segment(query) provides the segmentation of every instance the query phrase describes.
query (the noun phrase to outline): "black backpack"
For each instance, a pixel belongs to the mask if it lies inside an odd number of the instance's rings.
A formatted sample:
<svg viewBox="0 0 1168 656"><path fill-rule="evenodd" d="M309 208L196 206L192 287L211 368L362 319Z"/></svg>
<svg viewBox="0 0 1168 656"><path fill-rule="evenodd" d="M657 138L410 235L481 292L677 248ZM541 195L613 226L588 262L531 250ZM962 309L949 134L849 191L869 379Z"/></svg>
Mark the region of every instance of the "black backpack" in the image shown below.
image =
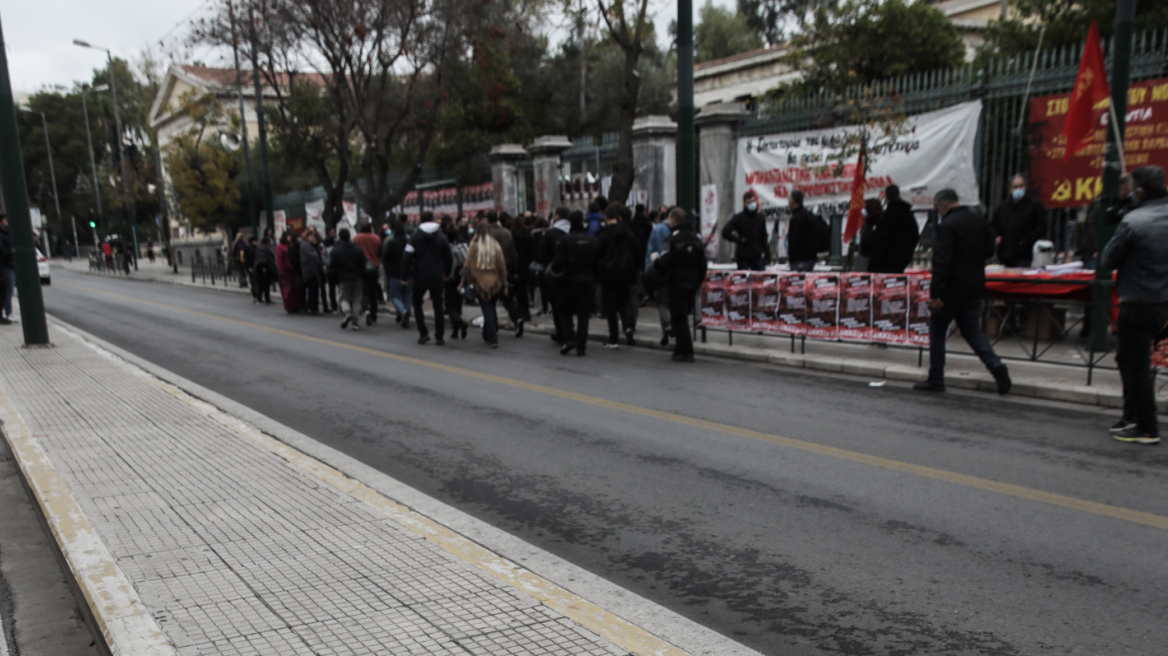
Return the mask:
<svg viewBox="0 0 1168 656"><path fill-rule="evenodd" d="M809 214L810 219L809 223L812 240L817 253L827 252L831 250L831 229L829 224L822 219L819 215L813 214Z"/></svg>

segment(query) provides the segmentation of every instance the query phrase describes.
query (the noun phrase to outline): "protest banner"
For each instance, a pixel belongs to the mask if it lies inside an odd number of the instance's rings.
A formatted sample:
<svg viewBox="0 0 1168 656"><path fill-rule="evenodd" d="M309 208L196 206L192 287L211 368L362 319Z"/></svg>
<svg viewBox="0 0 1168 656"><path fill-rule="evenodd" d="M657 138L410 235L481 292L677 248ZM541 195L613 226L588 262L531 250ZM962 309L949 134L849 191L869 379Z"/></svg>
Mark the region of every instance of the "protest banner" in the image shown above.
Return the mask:
<svg viewBox="0 0 1168 656"><path fill-rule="evenodd" d="M910 344L929 346L929 330L931 314L929 307L931 280L931 275L909 275L909 293L908 340Z"/></svg>
<svg viewBox="0 0 1168 656"><path fill-rule="evenodd" d="M777 332L779 328L778 312L780 300L779 289L779 283L780 275L776 272L756 272L751 275L751 289L750 293L751 311L750 330L766 332Z"/></svg>
<svg viewBox="0 0 1168 656"><path fill-rule="evenodd" d="M794 335L805 335L807 330L806 319L806 274L800 273L785 273L780 275L779 284L780 303L779 312L779 332Z"/></svg>
<svg viewBox="0 0 1168 656"><path fill-rule="evenodd" d="M838 338L838 318L840 291L840 273L811 273L806 275L806 335L810 338L822 340L834 340Z"/></svg>
<svg viewBox="0 0 1168 656"><path fill-rule="evenodd" d="M749 330L751 315L750 284L751 271L734 271L729 274L726 285L726 326L732 330Z"/></svg>
<svg viewBox="0 0 1168 656"><path fill-rule="evenodd" d="M839 339L849 341L870 341L872 332L873 274L857 272L843 275L839 313Z"/></svg>
<svg viewBox="0 0 1168 656"><path fill-rule="evenodd" d="M873 282L872 326L870 340L876 342L902 344L908 342L907 326L908 322L909 276L900 274L875 274Z"/></svg>
<svg viewBox="0 0 1168 656"><path fill-rule="evenodd" d="M726 310L726 285L729 273L725 271L713 270L707 272L701 291L701 325L709 327L725 327L727 323Z"/></svg>

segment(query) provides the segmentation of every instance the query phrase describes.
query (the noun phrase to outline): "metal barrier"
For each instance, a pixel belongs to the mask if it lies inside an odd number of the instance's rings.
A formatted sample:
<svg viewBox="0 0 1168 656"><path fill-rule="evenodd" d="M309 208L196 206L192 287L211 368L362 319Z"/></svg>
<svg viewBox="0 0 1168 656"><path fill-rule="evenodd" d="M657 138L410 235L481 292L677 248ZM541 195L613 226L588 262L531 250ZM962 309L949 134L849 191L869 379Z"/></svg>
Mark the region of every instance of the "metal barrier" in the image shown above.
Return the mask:
<svg viewBox="0 0 1168 656"><path fill-rule="evenodd" d="M128 275L129 273L126 266L125 255L117 254L106 256L99 252L94 252L89 255L88 262L90 272L112 275Z"/></svg>
<svg viewBox="0 0 1168 656"><path fill-rule="evenodd" d="M191 280L193 284L200 279L205 283L215 285L218 278L226 286L230 281L237 280L238 271L236 267L229 266L226 262L218 262L210 263L204 260L198 260L191 264Z"/></svg>

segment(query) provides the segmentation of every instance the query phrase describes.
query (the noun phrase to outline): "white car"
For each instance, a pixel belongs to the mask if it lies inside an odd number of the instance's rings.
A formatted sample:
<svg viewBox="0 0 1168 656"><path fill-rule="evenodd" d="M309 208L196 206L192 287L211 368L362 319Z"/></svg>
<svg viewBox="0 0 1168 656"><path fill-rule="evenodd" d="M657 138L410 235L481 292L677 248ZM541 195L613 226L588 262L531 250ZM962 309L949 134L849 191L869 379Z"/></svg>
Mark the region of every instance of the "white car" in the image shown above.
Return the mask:
<svg viewBox="0 0 1168 656"><path fill-rule="evenodd" d="M37 248L36 251L39 277L42 285L51 285L51 275L50 266L44 255Z"/></svg>

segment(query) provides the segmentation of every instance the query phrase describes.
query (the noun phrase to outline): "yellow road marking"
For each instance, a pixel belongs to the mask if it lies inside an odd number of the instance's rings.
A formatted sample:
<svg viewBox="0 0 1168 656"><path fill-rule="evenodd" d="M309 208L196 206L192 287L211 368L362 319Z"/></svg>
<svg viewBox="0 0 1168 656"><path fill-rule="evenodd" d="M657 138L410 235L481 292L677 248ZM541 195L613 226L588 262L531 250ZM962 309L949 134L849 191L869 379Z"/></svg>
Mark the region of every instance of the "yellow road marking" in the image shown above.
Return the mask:
<svg viewBox="0 0 1168 656"><path fill-rule="evenodd" d="M1029 500L1162 529L1168 529L1168 517L1021 486L824 445L633 405L475 371L384 351L311 336L161 303L139 299L80 285L65 283L65 285L138 303L145 304L342 349L362 353L560 398L701 429L748 438L826 456Z"/></svg>

